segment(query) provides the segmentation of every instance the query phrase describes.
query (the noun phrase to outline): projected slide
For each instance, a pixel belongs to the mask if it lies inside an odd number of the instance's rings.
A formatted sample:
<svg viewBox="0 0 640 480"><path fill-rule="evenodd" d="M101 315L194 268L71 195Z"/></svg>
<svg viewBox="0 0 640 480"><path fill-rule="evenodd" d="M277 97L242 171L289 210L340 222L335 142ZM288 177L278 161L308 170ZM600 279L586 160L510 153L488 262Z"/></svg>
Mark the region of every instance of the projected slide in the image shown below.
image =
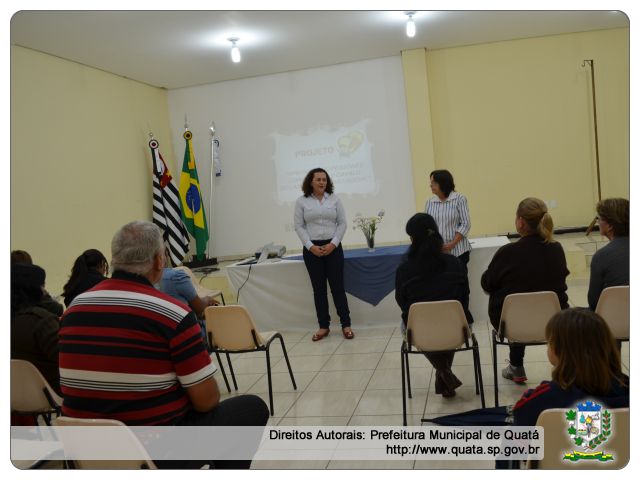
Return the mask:
<svg viewBox="0 0 640 480"><path fill-rule="evenodd" d="M292 202L301 194L301 184L307 172L316 167L324 168L330 175L336 189L341 194L371 194L375 192L376 186L371 157L371 145L366 136L366 124L368 120L363 120L352 126L335 129L317 129L305 135L283 135L276 133L272 135L275 141L275 152L274 157L277 180L277 196L279 203Z"/></svg>

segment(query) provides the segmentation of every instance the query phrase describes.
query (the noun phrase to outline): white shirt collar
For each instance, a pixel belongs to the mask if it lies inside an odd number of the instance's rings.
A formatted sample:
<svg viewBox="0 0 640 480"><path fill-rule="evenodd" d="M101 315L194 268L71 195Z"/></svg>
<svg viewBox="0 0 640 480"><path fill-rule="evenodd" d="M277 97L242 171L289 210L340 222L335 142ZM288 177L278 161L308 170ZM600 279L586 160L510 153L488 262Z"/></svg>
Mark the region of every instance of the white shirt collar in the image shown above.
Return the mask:
<svg viewBox="0 0 640 480"><path fill-rule="evenodd" d="M458 192L454 191L453 190L445 200L442 200L436 195L433 197L436 202L444 203L448 201L454 200L459 195Z"/></svg>

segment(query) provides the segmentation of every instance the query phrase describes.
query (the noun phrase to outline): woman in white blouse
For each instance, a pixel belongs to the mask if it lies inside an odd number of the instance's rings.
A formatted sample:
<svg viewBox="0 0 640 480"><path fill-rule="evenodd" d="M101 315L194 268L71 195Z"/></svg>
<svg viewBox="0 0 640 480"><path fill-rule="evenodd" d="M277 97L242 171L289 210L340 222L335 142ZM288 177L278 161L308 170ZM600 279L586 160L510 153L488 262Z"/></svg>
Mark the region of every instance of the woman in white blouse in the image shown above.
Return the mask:
<svg viewBox="0 0 640 480"><path fill-rule="evenodd" d="M447 170L434 170L430 175L430 187L434 196L429 199L425 206L425 212L434 218L444 241L443 251L458 257L466 271L471 249L467 236L471 226L469 211L466 197L455 191L455 184L451 173Z"/></svg>
<svg viewBox="0 0 640 480"><path fill-rule="evenodd" d="M469 210L466 197L456 192L453 176L448 170L435 170L430 173L430 187L434 196L429 199L425 206L425 212L433 217L444 240L443 251L458 258L466 275L471 249L471 245L467 238L471 226ZM474 320L470 313L467 321L471 324ZM468 303L462 306L468 311Z"/></svg>
<svg viewBox="0 0 640 480"><path fill-rule="evenodd" d="M311 280L319 329L312 337L312 341L318 341L329 335L330 318L327 294L327 280L329 283L334 303L341 323L343 336L347 339L352 339L354 334L351 328L350 314L344 287L344 256L341 242L346 230L346 218L344 209L340 200L333 192L333 184L327 172L321 168L315 168L308 172L302 184L303 195L297 199L295 206L294 221L295 230L303 245L303 258Z"/></svg>

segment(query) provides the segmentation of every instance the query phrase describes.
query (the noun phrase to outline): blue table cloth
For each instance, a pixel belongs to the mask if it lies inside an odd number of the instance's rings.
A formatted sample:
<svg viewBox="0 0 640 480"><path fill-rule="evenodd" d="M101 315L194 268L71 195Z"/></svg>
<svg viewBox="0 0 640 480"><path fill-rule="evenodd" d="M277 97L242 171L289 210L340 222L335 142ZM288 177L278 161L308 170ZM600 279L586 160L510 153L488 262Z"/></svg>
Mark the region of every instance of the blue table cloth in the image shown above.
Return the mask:
<svg viewBox="0 0 640 480"><path fill-rule="evenodd" d="M381 302L395 287L395 273L401 261L402 257L408 249L408 245L378 247L371 253L367 248L344 250L344 271L345 291L350 294L374 306ZM302 254L298 256L285 257L286 260L303 260Z"/></svg>

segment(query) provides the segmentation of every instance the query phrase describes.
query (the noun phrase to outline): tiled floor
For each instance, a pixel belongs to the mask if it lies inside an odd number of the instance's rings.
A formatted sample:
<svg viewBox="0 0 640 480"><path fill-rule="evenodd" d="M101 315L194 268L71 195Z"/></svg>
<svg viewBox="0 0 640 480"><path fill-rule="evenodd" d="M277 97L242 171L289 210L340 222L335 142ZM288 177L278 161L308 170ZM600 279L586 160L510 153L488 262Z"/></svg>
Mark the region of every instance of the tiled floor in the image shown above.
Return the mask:
<svg viewBox="0 0 640 480"><path fill-rule="evenodd" d="M359 330L354 324L356 336L353 340L345 340L338 329L320 342L311 342L312 330L305 332L282 332L298 386L297 390L293 389L279 345L273 343L272 362L275 414L270 420L270 425L381 425L402 425L402 409L400 363L401 332L399 327ZM411 381L413 396L407 403L409 425L420 425L420 418L464 411L481 407L480 397L475 394L471 352L456 353L453 370L463 383L455 397L447 399L435 394L433 369L423 356L411 355ZM492 469L493 461L382 461L378 462L316 461L255 461L252 468L303 469L347 469L351 468L400 469ZM238 382L239 391L227 394L220 372L217 379L225 398L240 393L254 393L268 402L265 359L262 353L236 354L232 359ZM546 346L528 347L525 359L526 371L529 379L526 385L520 386L498 377L500 404L514 403L524 391L550 378L551 367L546 357ZM479 342L482 371L487 406L492 406L494 401L490 346L489 325L485 322L474 324L473 330ZM587 305L588 269L575 268L568 281L571 306ZM573 239L560 237L568 257L575 264L579 264L582 247L576 243L585 241L584 235L574 235ZM623 346L622 355L625 372L629 369L629 350L627 341ZM499 369L503 366L508 354L506 347L498 347Z"/></svg>

